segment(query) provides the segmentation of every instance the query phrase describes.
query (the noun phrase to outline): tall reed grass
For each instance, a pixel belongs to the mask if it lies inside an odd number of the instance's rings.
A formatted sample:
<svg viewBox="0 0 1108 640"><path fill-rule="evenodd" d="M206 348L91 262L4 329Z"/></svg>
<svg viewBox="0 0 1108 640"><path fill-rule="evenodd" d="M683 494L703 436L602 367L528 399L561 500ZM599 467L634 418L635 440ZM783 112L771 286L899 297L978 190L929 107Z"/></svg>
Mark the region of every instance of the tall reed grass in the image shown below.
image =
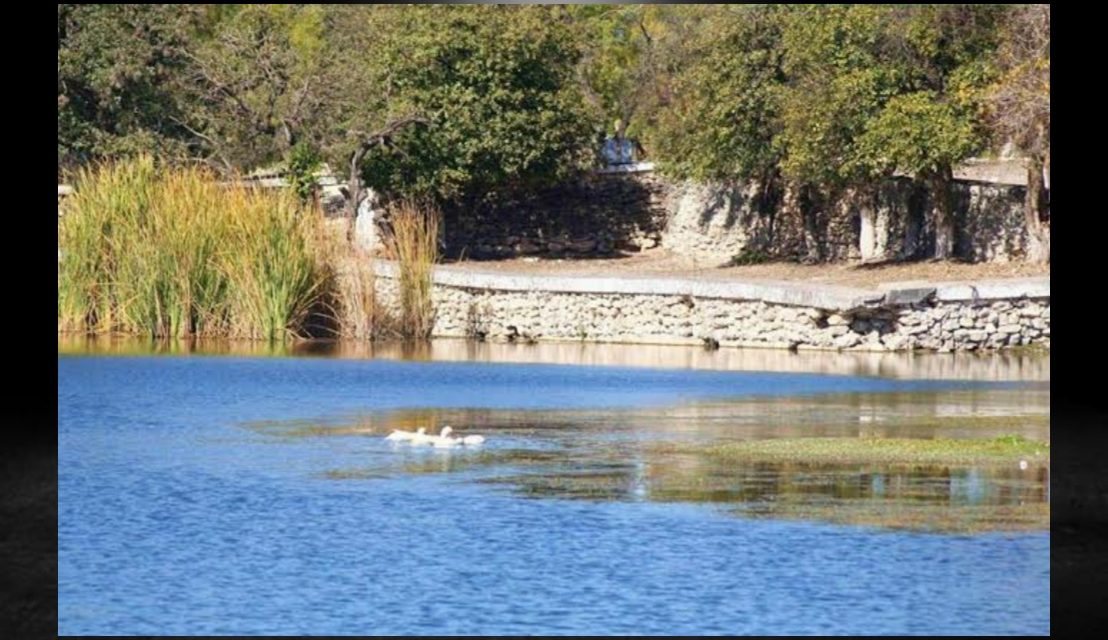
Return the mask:
<svg viewBox="0 0 1108 640"><path fill-rule="evenodd" d="M376 279L372 258L367 251L352 244L346 240L345 234L330 236L326 250L327 262L334 267L331 273L329 293L324 304L333 327L332 331L340 337L367 340L399 336L393 317L377 298Z"/></svg>
<svg viewBox="0 0 1108 640"><path fill-rule="evenodd" d="M396 336L421 339L430 336L435 316L431 295L431 270L439 258L438 243L441 216L437 209L415 202L400 202L390 208L391 227L383 236L387 256L399 262L399 318L378 302L372 258L339 235L329 233L315 205L303 205L292 190L264 190L239 186L238 180L221 184L212 173L199 168L165 169L148 156L84 169L75 178L76 192L67 203L67 213L59 220L58 332L124 333L163 338L229 337L272 340L306 335L366 339Z"/></svg>
<svg viewBox="0 0 1108 640"><path fill-rule="evenodd" d="M202 168L163 170L148 156L84 169L76 177L77 189L59 226L59 241L63 251L59 264L58 300L59 331L122 332L162 337L219 336L274 339L303 334L305 321L329 281L320 239L318 214L300 205L294 193L223 185Z"/></svg>
<svg viewBox="0 0 1108 640"><path fill-rule="evenodd" d="M439 230L441 223L441 214L435 207L415 201L400 201L391 206L389 213L390 229L384 236L386 255L398 263L400 306L400 316L398 323L402 336L409 338L422 339L430 337L435 318L435 311L432 299L432 270L439 257Z"/></svg>

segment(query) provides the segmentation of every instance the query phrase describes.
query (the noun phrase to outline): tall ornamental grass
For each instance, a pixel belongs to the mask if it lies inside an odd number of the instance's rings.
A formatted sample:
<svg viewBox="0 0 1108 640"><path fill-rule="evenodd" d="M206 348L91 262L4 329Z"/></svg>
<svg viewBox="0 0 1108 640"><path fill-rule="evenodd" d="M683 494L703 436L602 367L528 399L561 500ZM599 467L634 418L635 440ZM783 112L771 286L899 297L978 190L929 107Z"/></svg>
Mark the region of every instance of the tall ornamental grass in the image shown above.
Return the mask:
<svg viewBox="0 0 1108 640"><path fill-rule="evenodd" d="M432 299L432 270L439 257L438 239L441 216L437 209L411 201L400 201L390 208L390 231L384 236L386 251L389 258L397 261L399 273L400 316L398 323L401 334L408 338L424 339L430 337L435 317L435 311Z"/></svg>
<svg viewBox="0 0 1108 640"><path fill-rule="evenodd" d="M343 238L332 238L327 252L329 264L335 265L330 298L327 307L337 334L343 337L358 339L379 339L397 335L394 319L378 300L376 290L377 282L372 260L367 251L351 244Z"/></svg>
<svg viewBox="0 0 1108 640"><path fill-rule="evenodd" d="M77 189L58 228L62 256L59 262L58 305L59 331L122 332L160 337L217 336L275 339L304 334L307 318L330 282L316 211L302 205L290 190L264 190L220 184L210 172L195 167L170 171L157 167L151 157L141 158L84 169L76 177Z"/></svg>

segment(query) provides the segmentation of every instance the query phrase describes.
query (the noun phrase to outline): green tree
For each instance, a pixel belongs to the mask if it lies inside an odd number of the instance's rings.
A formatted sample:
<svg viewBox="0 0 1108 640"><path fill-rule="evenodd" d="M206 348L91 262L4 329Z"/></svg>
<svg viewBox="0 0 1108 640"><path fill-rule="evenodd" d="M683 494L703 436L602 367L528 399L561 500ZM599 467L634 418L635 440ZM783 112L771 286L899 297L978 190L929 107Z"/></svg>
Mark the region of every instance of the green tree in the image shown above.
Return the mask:
<svg viewBox="0 0 1108 640"><path fill-rule="evenodd" d="M953 167L984 148L988 137L982 116L986 91L994 76L991 58L997 44L997 27L1005 7L992 5L900 5L893 8L883 30L882 56L899 81L896 94L886 101L880 112L866 123L865 130L858 139L857 163L878 177L894 170L912 174L930 188L935 236L934 259L947 259L953 256Z"/></svg>
<svg viewBox="0 0 1108 640"><path fill-rule="evenodd" d="M237 9L207 14L206 26L191 39L185 54L189 62L184 87L188 93L190 108L187 120L182 122L194 135L197 142L226 170L249 168L286 160L289 153L325 106L326 91L321 90L320 79L326 62L323 56L323 9L318 5L244 5Z"/></svg>
<svg viewBox="0 0 1108 640"><path fill-rule="evenodd" d="M1001 42L996 55L1000 76L988 95L989 120L998 143L1013 143L1027 158L1027 190L1024 211L1029 244L1027 259L1034 262L1050 262L1049 212L1045 200L1044 173L1048 174L1050 153L1050 5L1035 5L1018 5L1010 10L1001 28Z"/></svg>
<svg viewBox="0 0 1108 640"><path fill-rule="evenodd" d="M781 156L781 172L790 185L793 196L786 200L786 207L799 213L809 237L808 248L810 258L819 259L815 210L850 194L862 207L862 216L873 216L871 196L876 177L858 159L858 140L866 126L896 89L900 77L881 56L882 30L889 8L869 5L819 5L790 7L783 15L783 70L787 79L780 93L780 132L774 143Z"/></svg>
<svg viewBox="0 0 1108 640"><path fill-rule="evenodd" d="M190 154L192 135L178 123L183 109L180 95L176 92L177 80L187 62L184 53L188 33L197 14L191 9L177 5L85 5L59 4L58 10L58 172L98 159L148 152L177 157Z"/></svg>
<svg viewBox="0 0 1108 640"><path fill-rule="evenodd" d="M574 75L580 52L571 30L549 7L488 6L419 6L395 10L403 15L403 40L383 52L388 71L383 89L394 102L426 119L427 126L406 128L366 153L363 169L366 182L384 194L429 195L441 201L475 197L502 184L551 180L577 169L590 158L592 123L584 110Z"/></svg>
<svg viewBox="0 0 1108 640"><path fill-rule="evenodd" d="M648 140L658 151L664 171L678 176L712 180L771 180L781 159L774 141L779 131L779 89L783 81L781 51L780 10L770 5L755 5L747 7L714 7L706 9L696 34L685 42L684 65L675 70L671 99L649 134Z"/></svg>
<svg viewBox="0 0 1108 640"><path fill-rule="evenodd" d="M690 7L679 5L568 5L562 9L580 40L583 55L578 66L578 79L584 96L600 121L606 126L616 125L608 132L618 137L633 136L638 138L648 130L665 102L666 90L672 70L681 63L685 37L693 32L706 12L704 7Z"/></svg>

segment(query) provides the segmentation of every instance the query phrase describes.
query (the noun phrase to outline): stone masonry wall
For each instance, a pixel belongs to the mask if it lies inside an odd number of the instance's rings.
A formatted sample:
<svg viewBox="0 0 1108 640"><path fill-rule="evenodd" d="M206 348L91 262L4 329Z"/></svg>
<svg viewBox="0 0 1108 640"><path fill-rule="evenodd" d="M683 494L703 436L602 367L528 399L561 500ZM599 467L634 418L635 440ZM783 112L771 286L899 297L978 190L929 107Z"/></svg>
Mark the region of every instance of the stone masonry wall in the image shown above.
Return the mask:
<svg viewBox="0 0 1108 640"><path fill-rule="evenodd" d="M905 178L891 178L865 197L850 192L835 203L816 203L812 222L807 225L795 214L786 214L780 206L759 212L756 185L717 185L686 182L669 189L667 220L661 244L671 251L717 267L748 251L784 258L814 258L826 261L861 259L882 260L929 258L935 232L929 219L930 199L927 191ZM956 181L954 185L955 256L975 262L990 261L1006 262L1021 257L1026 243L1022 211L1025 186ZM873 217L863 220L864 211L870 211Z"/></svg>
<svg viewBox="0 0 1108 640"><path fill-rule="evenodd" d="M646 279L608 288L598 279L549 278L549 287L534 286L540 278L480 277L467 286L466 277L457 271L451 278L437 277L432 294L436 310L434 336L517 341L570 341L681 344L806 349L881 351L929 350L937 352L987 350L1033 345L1050 346L1049 283L1035 283L1028 289L1008 295L1002 286L996 295L963 295L961 286L922 290L891 291L883 293L835 290L821 297L820 291L776 290L767 285L761 300L733 296L692 287L684 294L675 282L656 288ZM378 270L377 284L380 301L396 309L396 283L388 270Z"/></svg>
<svg viewBox="0 0 1108 640"><path fill-rule="evenodd" d="M761 255L766 257L823 261L916 259L929 257L933 242L928 191L906 177L889 178L869 194L846 193L835 202L814 202L810 220L802 220L795 207L784 206L795 194L766 195L757 184L712 184L689 181L671 182L651 171L630 173L595 173L549 187L488 194L481 202L458 205L447 213L445 238L448 256L480 260L525 256L573 258L641 251L661 246L678 255L712 266L723 265L737 256ZM1020 258L1026 243L1022 212L1025 186L956 179L954 186L955 257L976 261L1007 261Z"/></svg>
<svg viewBox="0 0 1108 640"><path fill-rule="evenodd" d="M478 202L460 204L444 212L447 220L445 238L448 256L482 260L517 256L580 257L612 254L617 251L637 251L659 245L666 217L663 206L666 184L650 172L638 174L622 173L601 173L587 174L561 184L535 189L523 188L490 193Z"/></svg>

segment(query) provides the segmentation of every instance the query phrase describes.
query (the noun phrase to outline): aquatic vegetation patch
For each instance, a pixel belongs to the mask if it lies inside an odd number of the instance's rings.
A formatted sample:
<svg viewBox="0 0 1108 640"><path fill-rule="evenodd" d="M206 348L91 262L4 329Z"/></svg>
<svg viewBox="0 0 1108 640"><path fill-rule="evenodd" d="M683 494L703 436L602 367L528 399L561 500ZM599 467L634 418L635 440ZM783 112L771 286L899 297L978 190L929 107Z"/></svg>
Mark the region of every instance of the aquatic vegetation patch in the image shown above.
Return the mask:
<svg viewBox="0 0 1108 640"><path fill-rule="evenodd" d="M629 478L625 473L598 470L569 472L558 471L522 474L484 479L480 481L491 484L510 485L517 494L525 497L542 498L575 499L606 501L616 501L628 499L631 487Z"/></svg>
<svg viewBox="0 0 1108 640"><path fill-rule="evenodd" d="M1050 526L1050 504L1045 502L1027 502L1009 505L957 505L896 501L837 501L825 503L790 502L781 502L738 505L729 512L746 517L829 522L839 524L883 529L955 534L967 534L997 531L1033 531L1048 530Z"/></svg>
<svg viewBox="0 0 1108 640"><path fill-rule="evenodd" d="M416 455L422 456L419 460L407 462L401 467L404 473L419 474L448 473L505 467L525 467L549 464L560 459L559 454L551 452L514 450L500 451L437 451L429 450Z"/></svg>
<svg viewBox="0 0 1108 640"><path fill-rule="evenodd" d="M323 477L333 480L369 480L386 479L392 477L388 474L382 472L378 469L370 469L356 468L354 469L339 469L329 470L323 473Z"/></svg>
<svg viewBox="0 0 1108 640"><path fill-rule="evenodd" d="M711 458L735 461L799 462L819 463L924 464L965 465L996 464L1024 460L1038 465L1049 461L1049 443L1030 440L1018 435L1006 435L994 439L908 438L783 438L707 444L664 444L657 447L657 453L699 453Z"/></svg>

